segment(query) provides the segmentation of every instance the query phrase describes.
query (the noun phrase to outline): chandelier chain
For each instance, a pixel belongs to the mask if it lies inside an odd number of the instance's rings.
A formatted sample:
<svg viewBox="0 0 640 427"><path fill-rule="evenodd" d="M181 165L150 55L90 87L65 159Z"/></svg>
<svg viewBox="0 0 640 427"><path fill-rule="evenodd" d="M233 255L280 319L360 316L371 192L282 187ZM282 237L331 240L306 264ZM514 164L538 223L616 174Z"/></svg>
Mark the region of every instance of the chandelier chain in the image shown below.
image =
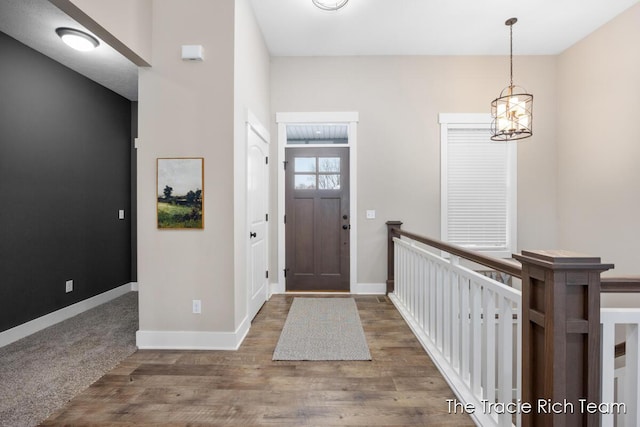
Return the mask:
<svg viewBox="0 0 640 427"><path fill-rule="evenodd" d="M513 24L512 24L508 27L510 27L510 87L513 87Z"/></svg>

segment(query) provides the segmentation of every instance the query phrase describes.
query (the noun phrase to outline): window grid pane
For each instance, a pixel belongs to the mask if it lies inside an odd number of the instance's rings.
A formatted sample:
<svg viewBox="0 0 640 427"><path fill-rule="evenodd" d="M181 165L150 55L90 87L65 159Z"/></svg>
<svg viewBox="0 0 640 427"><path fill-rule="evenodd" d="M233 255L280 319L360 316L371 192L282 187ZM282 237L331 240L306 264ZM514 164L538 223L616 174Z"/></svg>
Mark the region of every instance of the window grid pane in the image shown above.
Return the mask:
<svg viewBox="0 0 640 427"><path fill-rule="evenodd" d="M340 175L334 174L320 174L318 177L318 188L322 190L340 190Z"/></svg>
<svg viewBox="0 0 640 427"><path fill-rule="evenodd" d="M316 172L316 157L296 157L294 160L294 172Z"/></svg>
<svg viewBox="0 0 640 427"><path fill-rule="evenodd" d="M295 179L294 188L297 190L316 189L316 179L317 175L313 174L296 174Z"/></svg>

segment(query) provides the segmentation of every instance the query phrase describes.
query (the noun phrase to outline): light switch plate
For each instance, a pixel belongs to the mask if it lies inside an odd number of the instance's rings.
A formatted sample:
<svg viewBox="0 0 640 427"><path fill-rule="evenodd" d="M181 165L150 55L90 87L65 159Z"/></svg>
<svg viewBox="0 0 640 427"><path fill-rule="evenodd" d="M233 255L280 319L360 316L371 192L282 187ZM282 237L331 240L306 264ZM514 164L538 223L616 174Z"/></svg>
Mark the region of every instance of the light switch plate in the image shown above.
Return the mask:
<svg viewBox="0 0 640 427"><path fill-rule="evenodd" d="M201 305L201 300L193 300L192 303L192 310L193 314L201 314L202 304Z"/></svg>
<svg viewBox="0 0 640 427"><path fill-rule="evenodd" d="M366 218L369 219L375 219L376 217L376 211L374 210L367 210L366 213Z"/></svg>

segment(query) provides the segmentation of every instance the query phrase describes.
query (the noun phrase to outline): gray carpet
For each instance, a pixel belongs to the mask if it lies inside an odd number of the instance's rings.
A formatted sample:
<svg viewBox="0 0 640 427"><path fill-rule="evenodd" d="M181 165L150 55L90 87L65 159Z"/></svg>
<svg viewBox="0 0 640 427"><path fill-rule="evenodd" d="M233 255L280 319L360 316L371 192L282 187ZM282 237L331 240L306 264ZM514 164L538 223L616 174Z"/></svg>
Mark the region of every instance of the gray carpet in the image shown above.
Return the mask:
<svg viewBox="0 0 640 427"><path fill-rule="evenodd" d="M138 292L131 292L114 300L8 345L0 349L0 426L16 427L37 425L55 411L63 406L73 397L86 388L136 350L135 333L138 328Z"/></svg>
<svg viewBox="0 0 640 427"><path fill-rule="evenodd" d="M372 360L355 303L354 298L295 298L291 306L276 348L273 355L273 360L308 360L312 361L333 360Z"/></svg>

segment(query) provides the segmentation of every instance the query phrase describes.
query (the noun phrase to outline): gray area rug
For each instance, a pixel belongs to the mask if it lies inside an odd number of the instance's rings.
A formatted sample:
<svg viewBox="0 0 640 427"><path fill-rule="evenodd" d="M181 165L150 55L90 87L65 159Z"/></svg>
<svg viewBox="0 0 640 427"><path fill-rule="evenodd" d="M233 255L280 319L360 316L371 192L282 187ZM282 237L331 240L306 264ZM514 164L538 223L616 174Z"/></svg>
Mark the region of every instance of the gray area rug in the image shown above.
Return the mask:
<svg viewBox="0 0 640 427"><path fill-rule="evenodd" d="M1 348L0 353L0 426L20 427L37 425L135 351L135 333L138 328L138 292L131 292L118 298Z"/></svg>
<svg viewBox="0 0 640 427"><path fill-rule="evenodd" d="M295 298L291 306L276 348L273 355L273 360L307 360L311 361L336 360L372 360L355 303L354 298Z"/></svg>

